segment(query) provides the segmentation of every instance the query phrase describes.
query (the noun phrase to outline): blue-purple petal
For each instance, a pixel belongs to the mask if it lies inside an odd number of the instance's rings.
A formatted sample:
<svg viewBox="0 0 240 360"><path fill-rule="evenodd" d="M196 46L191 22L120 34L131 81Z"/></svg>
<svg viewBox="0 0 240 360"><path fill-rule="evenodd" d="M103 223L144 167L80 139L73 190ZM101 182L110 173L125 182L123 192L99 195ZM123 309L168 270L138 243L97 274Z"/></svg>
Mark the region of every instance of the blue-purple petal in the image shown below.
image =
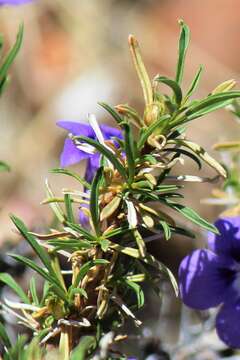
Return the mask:
<svg viewBox="0 0 240 360"><path fill-rule="evenodd" d="M86 153L82 150L78 149L71 139L66 139L63 151L61 155L61 166L64 167L75 164L86 158L88 159L86 170L85 177L88 182L91 182L99 166L100 153L90 154ZM58 121L57 125L71 133L76 136L81 135L94 139L97 139L93 129L89 124L77 122L69 121ZM115 128L111 127L107 125L100 125L101 130L103 134L105 140L109 140L113 137L123 138L122 137L121 131Z"/></svg>
<svg viewBox="0 0 240 360"><path fill-rule="evenodd" d="M232 264L231 260L219 256L208 250L203 249L194 251L183 259L180 265L179 272L179 284L180 294L183 301L187 306L197 309L202 310L217 306L223 302L225 294L232 282L232 273L228 271Z"/></svg>
<svg viewBox="0 0 240 360"><path fill-rule="evenodd" d="M219 231L221 235L212 234L214 233L209 233L208 238L208 242L209 248L217 254L222 254L226 256L230 256L237 261L240 261L240 217L230 217L228 218L221 218L217 220L215 224Z"/></svg>
<svg viewBox="0 0 240 360"><path fill-rule="evenodd" d="M66 130L76 136L78 136L82 135L87 137L94 138L95 135L93 130L91 126L89 124L77 122L69 121L58 121L57 124L60 127Z"/></svg>
<svg viewBox="0 0 240 360"><path fill-rule="evenodd" d="M32 0L0 0L0 6L3 5L20 5L30 2L34 1Z"/></svg>
<svg viewBox="0 0 240 360"><path fill-rule="evenodd" d="M89 154L82 151L77 148L71 139L67 138L65 141L63 150L60 157L60 161L61 167L66 167L77 163L84 159L85 159L89 158Z"/></svg>
<svg viewBox="0 0 240 360"><path fill-rule="evenodd" d="M100 155L97 153L90 156L87 162L87 164L85 174L85 178L87 182L91 183L95 175L97 170L99 167Z"/></svg>
<svg viewBox="0 0 240 360"><path fill-rule="evenodd" d="M100 128L102 132L105 139L108 139L106 140L113 138L111 137L116 137L120 139L122 139L122 133L119 129L112 127L102 124L104 125L100 125Z"/></svg>
<svg viewBox="0 0 240 360"><path fill-rule="evenodd" d="M89 226L89 218L81 209L80 207L79 214L79 222L84 228L88 228ZM86 204L82 204L81 207L89 208L88 207L88 205Z"/></svg>
<svg viewBox="0 0 240 360"><path fill-rule="evenodd" d="M216 321L216 328L218 335L222 341L226 343L229 347L234 348L240 348L240 325L239 327L240 321L240 301L239 301L234 304L224 304L220 310L217 316Z"/></svg>

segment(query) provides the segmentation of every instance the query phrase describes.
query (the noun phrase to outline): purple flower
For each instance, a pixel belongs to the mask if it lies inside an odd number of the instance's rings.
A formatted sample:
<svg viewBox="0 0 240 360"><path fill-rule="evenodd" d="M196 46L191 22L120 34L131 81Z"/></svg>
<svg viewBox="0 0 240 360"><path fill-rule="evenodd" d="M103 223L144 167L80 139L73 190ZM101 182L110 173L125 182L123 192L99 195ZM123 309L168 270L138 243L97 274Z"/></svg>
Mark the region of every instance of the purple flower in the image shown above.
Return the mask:
<svg viewBox="0 0 240 360"><path fill-rule="evenodd" d="M64 167L75 164L85 159L88 159L85 177L88 182L91 182L99 165L100 154L96 152L97 153L92 153L88 151L83 149L82 146L80 150L69 137L65 141L64 147L60 158L61 166ZM90 125L83 123L67 121L60 121L56 124L75 136L79 136L82 135L96 140L96 136L95 133ZM105 140L109 140L113 137L117 137L121 139L122 137L121 131L106 125L100 125L100 128L103 134Z"/></svg>
<svg viewBox="0 0 240 360"><path fill-rule="evenodd" d="M183 301L187 306L197 309L202 310L221 305L220 310L216 319L216 327L219 337L229 346L233 348L240 348L240 252L240 217L218 219L215 224L219 231L220 235L209 234L208 241L209 250L205 249L196 250L182 260L179 270L180 293Z"/></svg>
<svg viewBox="0 0 240 360"><path fill-rule="evenodd" d="M31 0L0 0L0 6L3 5L19 5L27 3L33 1Z"/></svg>

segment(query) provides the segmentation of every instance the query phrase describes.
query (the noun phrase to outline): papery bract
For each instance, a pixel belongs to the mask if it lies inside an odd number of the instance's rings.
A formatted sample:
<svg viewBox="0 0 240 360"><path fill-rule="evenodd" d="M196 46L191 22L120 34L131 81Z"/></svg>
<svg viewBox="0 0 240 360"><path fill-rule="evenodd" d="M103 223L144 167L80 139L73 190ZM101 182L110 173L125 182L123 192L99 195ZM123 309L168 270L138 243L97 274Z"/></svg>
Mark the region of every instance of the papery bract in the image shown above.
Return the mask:
<svg viewBox="0 0 240 360"><path fill-rule="evenodd" d="M235 348L240 348L240 329L239 325L240 321L240 217L218 219L215 224L219 231L220 235L210 233L208 239L209 249L200 249L194 251L183 259L180 265L179 272L180 293L183 301L187 306L197 309L202 310L222 305L216 319L216 329L219 336L228 346Z"/></svg>

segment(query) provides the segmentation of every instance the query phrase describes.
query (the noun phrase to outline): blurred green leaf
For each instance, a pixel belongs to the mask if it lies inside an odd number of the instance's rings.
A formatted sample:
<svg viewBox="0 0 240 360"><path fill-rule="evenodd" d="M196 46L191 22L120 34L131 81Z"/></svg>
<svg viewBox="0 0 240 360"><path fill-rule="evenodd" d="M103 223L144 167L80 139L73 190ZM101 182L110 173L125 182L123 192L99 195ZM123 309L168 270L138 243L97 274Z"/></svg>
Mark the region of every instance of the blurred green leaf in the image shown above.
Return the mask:
<svg viewBox="0 0 240 360"><path fill-rule="evenodd" d="M6 163L2 161L0 161L0 172L8 171L8 173L11 169L10 166Z"/></svg>
<svg viewBox="0 0 240 360"><path fill-rule="evenodd" d="M29 298L28 297L23 290L19 284L14 280L10 274L4 273L0 273L0 281L4 283L10 287L19 297L24 303L29 304L30 302Z"/></svg>
<svg viewBox="0 0 240 360"><path fill-rule="evenodd" d="M11 341L5 329L5 327L0 321L0 335L1 341L6 348L9 349L10 349L12 345L11 342Z"/></svg>
<svg viewBox="0 0 240 360"><path fill-rule="evenodd" d="M5 77L6 79L7 73L17 54L21 46L23 37L23 32L24 28L22 23L19 27L19 30L17 36L16 41L14 45L11 50L10 50L3 63L0 67L0 82L2 82Z"/></svg>
<svg viewBox="0 0 240 360"><path fill-rule="evenodd" d="M85 336L83 337L82 337L79 344L74 350L70 358L70 360L86 360L89 353L89 351L93 350L96 346L96 340L94 336Z"/></svg>

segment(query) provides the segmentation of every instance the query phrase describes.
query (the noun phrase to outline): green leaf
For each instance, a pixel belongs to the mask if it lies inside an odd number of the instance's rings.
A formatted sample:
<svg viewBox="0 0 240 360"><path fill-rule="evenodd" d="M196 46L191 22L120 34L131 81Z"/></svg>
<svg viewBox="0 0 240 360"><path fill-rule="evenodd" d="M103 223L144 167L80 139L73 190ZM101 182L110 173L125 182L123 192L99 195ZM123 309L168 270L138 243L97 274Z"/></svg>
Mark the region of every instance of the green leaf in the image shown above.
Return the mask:
<svg viewBox="0 0 240 360"><path fill-rule="evenodd" d="M202 147L195 143L187 140L179 139L175 139L177 140L171 140L171 142L172 142L179 146L184 146L188 148L196 154L197 156L211 167L219 174L223 177L226 178L227 176L226 170L225 170L221 164L220 164L205 151Z"/></svg>
<svg viewBox="0 0 240 360"><path fill-rule="evenodd" d="M184 186L180 185L168 185L162 184L164 185L160 185L156 188L157 190L157 192L163 194L161 193L169 192L181 189Z"/></svg>
<svg viewBox="0 0 240 360"><path fill-rule="evenodd" d="M142 87L145 103L147 105L151 105L153 102L153 95L152 84L149 77L147 72L141 55L141 51L138 42L134 36L130 34L129 39L129 43L132 57L134 65Z"/></svg>
<svg viewBox="0 0 240 360"><path fill-rule="evenodd" d="M116 110L109 105L103 102L98 102L98 104L106 110L116 121L120 126L123 120L121 116L116 112Z"/></svg>
<svg viewBox="0 0 240 360"><path fill-rule="evenodd" d="M191 208L183 205L168 201L167 202L167 203L170 207L174 209L180 213L185 217L194 223L203 228L214 233L219 234L219 232L217 228L215 226L204 219Z"/></svg>
<svg viewBox="0 0 240 360"><path fill-rule="evenodd" d="M108 218L114 214L114 213L118 208L121 202L121 200L120 196L115 196L102 210L100 216L100 220L102 221Z"/></svg>
<svg viewBox="0 0 240 360"><path fill-rule="evenodd" d="M9 256L22 263L26 266L31 268L38 273L50 283L53 288L55 293L62 299L65 301L67 301L66 293L65 292L57 278L51 275L43 269L37 265L31 260L23 256L14 254L9 254Z"/></svg>
<svg viewBox="0 0 240 360"><path fill-rule="evenodd" d="M180 105L182 100L182 91L180 87L177 82L164 76L158 76L154 78L154 81L160 82L165 84L171 88L173 90L176 102L176 104Z"/></svg>
<svg viewBox="0 0 240 360"><path fill-rule="evenodd" d="M176 296L178 296L179 291L177 282L173 274L168 267L167 267L162 263L156 259L153 255L147 254L146 258L142 259L145 263L154 267L163 274L167 276L168 279L171 283L175 292Z"/></svg>
<svg viewBox="0 0 240 360"><path fill-rule="evenodd" d="M85 142L93 146L94 147L104 156L111 162L118 171L122 177L126 180L127 180L127 175L125 169L118 159L117 159L115 154L114 154L100 143L90 138L83 136L76 136L75 139L80 141Z"/></svg>
<svg viewBox="0 0 240 360"><path fill-rule="evenodd" d="M51 173L58 174L62 174L67 175L74 178L87 189L91 189L91 185L85 180L76 173L68 170L66 169L61 168L58 168L50 170Z"/></svg>
<svg viewBox="0 0 240 360"><path fill-rule="evenodd" d="M29 298L27 296L19 284L14 280L10 274L4 273L0 273L0 281L4 283L12 289L19 297L24 303L29 304L30 302Z"/></svg>
<svg viewBox="0 0 240 360"><path fill-rule="evenodd" d="M199 83L203 69L202 65L201 65L198 70L191 84L189 89L188 90L184 99L184 102L188 100L188 99L193 93L197 87Z"/></svg>
<svg viewBox="0 0 240 360"><path fill-rule="evenodd" d="M83 265L80 269L78 274L73 285L74 288L77 288L79 284L80 280L81 281L91 268L97 265L105 265L109 263L110 262L104 259L95 259L97 260L93 260L89 261Z"/></svg>
<svg viewBox="0 0 240 360"><path fill-rule="evenodd" d="M74 250L89 249L93 247L93 245L86 240L74 239L53 239L55 240L50 240L49 239L48 244L58 248L60 249L64 249L70 251L70 250Z"/></svg>
<svg viewBox="0 0 240 360"><path fill-rule="evenodd" d="M188 26L181 20L180 19L179 23L181 27L181 31L179 41L178 60L177 64L176 77L176 82L180 85L182 81L184 68L186 54L190 38L190 32Z"/></svg>
<svg viewBox="0 0 240 360"><path fill-rule="evenodd" d="M108 240L104 238L102 239L101 239L99 243L103 252L106 252L108 249L110 244L109 240Z"/></svg>
<svg viewBox="0 0 240 360"><path fill-rule="evenodd" d="M141 257L145 257L146 255L146 246L144 241L141 235L138 231L139 230L135 229L133 231L134 237L136 241L139 251Z"/></svg>
<svg viewBox="0 0 240 360"><path fill-rule="evenodd" d="M136 159L134 148L134 140L132 130L129 124L125 123L123 124L124 130L124 137L125 143L124 141L126 155L127 159L128 169L128 183L130 184L133 182L135 174L135 157Z"/></svg>
<svg viewBox="0 0 240 360"><path fill-rule="evenodd" d="M138 308L140 308L144 306L144 293L141 287L141 286L136 283L132 281L126 280L123 281L135 292L137 299Z"/></svg>
<svg viewBox="0 0 240 360"><path fill-rule="evenodd" d="M21 46L23 37L23 32L24 28L22 23L19 27L19 30L17 36L16 41L14 45L8 54L2 65L0 67L0 83L6 77L7 73L17 54Z"/></svg>
<svg viewBox="0 0 240 360"><path fill-rule="evenodd" d="M234 90L236 91L231 91L210 95L206 98L200 101L199 101L191 107L189 109L186 113L186 117L187 116L189 120L195 119L195 118L206 114L220 108L224 107L228 104L227 101L235 99L240 97L240 91Z"/></svg>
<svg viewBox="0 0 240 360"><path fill-rule="evenodd" d="M96 347L96 340L94 336L83 336L80 341L79 345L75 348L70 358L70 360L86 360L89 353L91 351Z"/></svg>
<svg viewBox="0 0 240 360"><path fill-rule="evenodd" d="M82 227L78 224L74 224L70 222L66 222L67 226L71 229L79 233L88 240L91 241L95 242L96 240L95 236L93 235L88 231Z"/></svg>
<svg viewBox="0 0 240 360"><path fill-rule="evenodd" d="M165 239L168 240L171 238L171 230L169 226L165 221L161 220L160 223L163 229L164 233Z"/></svg>
<svg viewBox="0 0 240 360"><path fill-rule="evenodd" d="M52 202L51 201L50 206L54 213L56 217L59 221L61 223L65 223L65 216L63 212L61 207L60 206L57 202ZM54 198L54 195L47 181L46 180L45 187L46 185L46 190L47 198Z"/></svg>
<svg viewBox="0 0 240 360"><path fill-rule="evenodd" d="M9 172L11 170L10 166L6 163L2 161L0 161L0 172L4 172L5 171Z"/></svg>
<svg viewBox="0 0 240 360"><path fill-rule="evenodd" d="M141 256L139 250L137 249L125 246L122 246L113 242L110 242L110 248L111 248L126 255L130 256L134 258L140 258Z"/></svg>
<svg viewBox="0 0 240 360"><path fill-rule="evenodd" d="M82 288L75 288L71 287L70 289L69 296L70 300L72 300L74 296L74 295L79 294L85 298L86 299L88 299L88 296L86 290Z"/></svg>
<svg viewBox="0 0 240 360"><path fill-rule="evenodd" d="M130 231L132 231L128 228L130 227L120 227L115 229L109 230L103 234L105 236L103 237L110 238L118 235L120 236L125 234Z"/></svg>
<svg viewBox="0 0 240 360"><path fill-rule="evenodd" d="M97 236L100 236L101 232L100 228L99 213L99 188L101 184L103 176L103 167L100 167L97 171L92 184L90 196L90 211L93 225Z"/></svg>
<svg viewBox="0 0 240 360"><path fill-rule="evenodd" d="M187 229L181 227L173 226L175 227L171 226L170 225L170 230L175 233L184 236L194 239L195 237L195 236L194 232L191 231Z"/></svg>
<svg viewBox="0 0 240 360"><path fill-rule="evenodd" d="M39 245L37 241L33 235L29 233L27 228L23 222L20 219L13 215L10 215L10 217L13 222L21 234L26 240L41 260L44 265L48 269L49 273L54 274L51 264L51 261L49 256L45 250L43 249L41 245Z"/></svg>
<svg viewBox="0 0 240 360"><path fill-rule="evenodd" d="M174 152L180 156L181 154L186 156L192 159L197 165L199 169L199 171L202 167L201 163L197 156L188 151L185 150L180 148L166 148L162 149L163 152L167 152L169 151L173 153L174 153Z"/></svg>
<svg viewBox="0 0 240 360"><path fill-rule="evenodd" d="M32 277L30 281L30 286L29 288L33 302L35 305L39 305L39 300L37 294L36 282L35 277Z"/></svg>
<svg viewBox="0 0 240 360"><path fill-rule="evenodd" d="M3 344L7 349L10 349L12 345L7 333L5 329L5 327L1 322L0 324L0 337Z"/></svg>
<svg viewBox="0 0 240 360"><path fill-rule="evenodd" d="M164 121L170 119L170 115L167 114L160 117L148 127L145 129L141 129L143 130L138 143L138 147L139 151L142 149L146 142L149 136L156 130L161 129L162 126Z"/></svg>
<svg viewBox="0 0 240 360"><path fill-rule="evenodd" d="M232 100L227 100L223 102L219 102L215 104L210 104L209 106L203 107L205 108L187 117L184 123L191 121L195 119L203 116L211 112L215 111L219 109L224 108L231 104L232 102Z"/></svg>
<svg viewBox="0 0 240 360"><path fill-rule="evenodd" d="M28 344L24 352L24 356L23 359L16 359L19 360L42 360L44 357L44 350L39 344L40 339L38 337L34 337L32 341Z"/></svg>
<svg viewBox="0 0 240 360"><path fill-rule="evenodd" d="M72 203L71 196L68 194L64 194L64 199L66 211L68 221L72 223L76 222L74 220L74 216L72 207Z"/></svg>
<svg viewBox="0 0 240 360"><path fill-rule="evenodd" d="M45 305L45 300L48 295L50 289L50 285L48 281L44 281L42 296L40 304L41 307Z"/></svg>
<svg viewBox="0 0 240 360"><path fill-rule="evenodd" d="M9 83L9 78L10 77L6 76L0 81L0 97Z"/></svg>

